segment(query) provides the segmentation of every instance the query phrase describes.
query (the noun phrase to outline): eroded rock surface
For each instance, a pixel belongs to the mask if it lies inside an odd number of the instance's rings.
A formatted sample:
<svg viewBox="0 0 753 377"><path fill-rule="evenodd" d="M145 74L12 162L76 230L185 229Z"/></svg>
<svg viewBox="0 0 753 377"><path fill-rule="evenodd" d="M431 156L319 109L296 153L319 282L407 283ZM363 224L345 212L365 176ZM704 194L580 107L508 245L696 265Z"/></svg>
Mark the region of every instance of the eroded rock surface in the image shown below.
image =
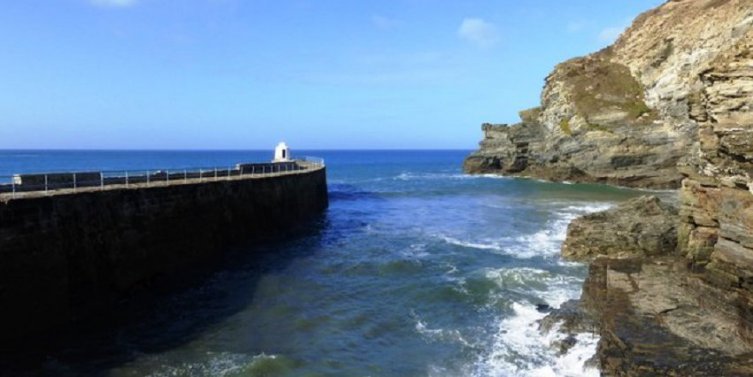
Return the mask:
<svg viewBox="0 0 753 377"><path fill-rule="evenodd" d="M595 359L605 376L753 376L753 0L672 0L640 16L613 46L591 55L560 64L547 79L540 107L521 113L522 123L513 126L485 125L481 148L464 162L466 171L531 176L556 180L599 182L646 187L675 187L682 181L678 213L652 199L642 198L611 210L581 218L571 225L562 252L567 257L592 261L581 299L551 313L542 323L542 330L554 327L577 333L595 327L601 337Z"/></svg>
<svg viewBox="0 0 753 377"><path fill-rule="evenodd" d="M682 198L684 217L679 217L674 209L649 196L634 199L612 209L578 218L570 225L562 253L572 258L591 261L581 299L553 311L541 324L542 332L555 328L565 332L564 339L577 339L576 333L597 332L600 338L594 361L607 376L753 376L753 298L748 284L753 250L746 246L752 234L747 227L753 218L746 208L752 195L748 191L726 187L703 186L694 180L686 180ZM675 233L675 225L690 227L702 223L689 233ZM725 176L708 177L707 185ZM704 235L700 242L695 238Z"/></svg>
<svg viewBox="0 0 753 377"><path fill-rule="evenodd" d="M600 259L591 264L582 299L583 304L599 324L600 340L596 357L604 375L616 376L753 376L753 348L745 335L746 331L734 306L720 298L718 290L705 284L701 275L690 273L683 258L623 259L622 260Z"/></svg>
<svg viewBox="0 0 753 377"><path fill-rule="evenodd" d="M662 202L656 196L643 196L628 201L612 209L587 215L572 221L568 227L567 236L562 249L562 255L567 258L581 260L586 260L601 256L616 258L649 256L666 254L675 250L677 243L677 227L678 219L677 210L671 206Z"/></svg>
<svg viewBox="0 0 753 377"><path fill-rule="evenodd" d="M600 338L597 352L592 361L607 376L753 376L753 338L751 334L753 319L749 312L750 303L745 296L709 282L706 273L690 268L688 259L681 256L667 256L675 249L670 249L663 255L636 256L617 259L603 256L591 261L589 272L580 301L572 301L553 311L541 323L541 331L546 332L556 329L566 334L560 338L577 340L580 333L596 333ZM610 235L600 238L595 234L586 237L596 243L610 245L605 251L606 256L613 252ZM608 222L612 220L612 213L605 215L590 218L589 222ZM571 347L576 344L553 344L556 347ZM570 233L567 239L580 237ZM641 228L637 233L645 232L647 228ZM638 198L643 201L649 198Z"/></svg>
<svg viewBox="0 0 753 377"><path fill-rule="evenodd" d="M674 0L641 15L613 46L588 56L571 60L558 65L547 79L541 97L540 107L521 112L522 123L514 125L483 125L484 137L479 150L465 160L464 169L470 173L492 173L527 176L555 180L607 183L633 187L676 188L684 178L676 164L694 153L699 139L699 125L708 122L721 124L700 133L700 138L718 136L719 150L739 158L752 155L744 141L752 134L727 125L745 120L753 87L750 74L752 67L737 60L751 51L746 41L753 25L753 2L746 0Z"/></svg>

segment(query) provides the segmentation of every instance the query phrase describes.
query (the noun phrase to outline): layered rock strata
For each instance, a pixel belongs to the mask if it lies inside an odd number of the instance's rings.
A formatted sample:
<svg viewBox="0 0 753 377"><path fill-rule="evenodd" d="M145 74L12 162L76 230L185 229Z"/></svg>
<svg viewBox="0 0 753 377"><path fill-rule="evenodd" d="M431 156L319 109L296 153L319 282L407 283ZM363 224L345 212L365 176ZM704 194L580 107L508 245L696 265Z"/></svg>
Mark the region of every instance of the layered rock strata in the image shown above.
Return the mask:
<svg viewBox="0 0 753 377"><path fill-rule="evenodd" d="M567 237L562 248L562 255L567 258L586 260L600 256L619 257L663 255L675 249L677 244L677 225L678 219L677 210L671 206L662 202L656 196L644 196L629 201L609 210L591 214L576 219L569 224Z"/></svg>
<svg viewBox="0 0 753 377"><path fill-rule="evenodd" d="M609 210L585 216L570 223L562 254L570 259L591 261L581 299L564 305L541 323L543 332L553 328L552 322L563 322L564 326L555 327L567 332L566 339L578 339L574 334L590 330L599 334L600 340L594 361L606 376L736 376L753 375L753 318L750 314L750 300L736 288L718 284L713 274L702 268L694 268L683 247L677 248L679 218L675 209L653 197L646 196L629 201Z"/></svg>
<svg viewBox="0 0 753 377"><path fill-rule="evenodd" d="M688 176L681 189L681 209L680 242L695 267L704 270L709 279L720 287L738 292L748 300L753 291L753 31L747 30L742 33L736 44L719 56L700 76L705 85L700 93L701 103L696 113L699 124L699 149L680 169Z"/></svg>
<svg viewBox="0 0 753 377"><path fill-rule="evenodd" d="M581 302L584 310L597 324L600 339L595 357L604 376L753 376L752 346L741 325L741 318L734 310L735 306L718 299L722 292L705 283L702 275L688 270L684 259L673 257L655 258L600 259L591 263Z"/></svg>
<svg viewBox="0 0 753 377"><path fill-rule="evenodd" d="M607 183L635 187L671 188L681 186L677 211L652 198L641 198L605 212L584 217L572 223L562 250L566 257L591 263L581 299L563 306L542 322L542 329L559 328L574 332L595 329L601 336L595 361L606 376L753 376L753 2L748 0L672 0L638 17L614 45L599 52L559 64L545 82L540 107L522 112L520 123L513 125L483 125L484 137L480 149L465 160L464 169L471 173L495 173L558 180ZM552 326L552 322L564 322L564 326Z"/></svg>
<svg viewBox="0 0 753 377"><path fill-rule="evenodd" d="M640 16L615 44L599 52L559 64L545 82L540 107L521 112L521 123L513 125L483 125L484 137L479 149L465 160L464 169L470 173L492 173L527 176L555 180L607 183L635 187L676 188L684 177L677 167L678 162L691 155L699 138L698 126L711 122L726 123L738 121L739 110L746 110L745 96L750 88L745 65L724 65L734 51L744 54L741 49L753 24L753 3L746 0L673 0ZM735 154L744 135L723 126L717 130L703 130L700 137L708 137L714 132L728 135L723 148Z"/></svg>

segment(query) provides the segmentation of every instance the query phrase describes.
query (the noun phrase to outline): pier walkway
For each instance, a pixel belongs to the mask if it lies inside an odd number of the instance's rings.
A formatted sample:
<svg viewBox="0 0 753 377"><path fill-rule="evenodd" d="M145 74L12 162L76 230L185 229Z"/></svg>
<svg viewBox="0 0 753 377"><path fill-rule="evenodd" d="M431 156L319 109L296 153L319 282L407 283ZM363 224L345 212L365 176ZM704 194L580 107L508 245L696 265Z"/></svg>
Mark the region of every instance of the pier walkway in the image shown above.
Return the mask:
<svg viewBox="0 0 753 377"><path fill-rule="evenodd" d="M301 157L290 161L265 163L240 163L230 167L125 170L105 171L51 172L44 173L16 174L9 176L0 176L0 202L15 199L64 194L121 189L135 189L234 180L254 179L298 174L325 168L324 160L317 157Z"/></svg>

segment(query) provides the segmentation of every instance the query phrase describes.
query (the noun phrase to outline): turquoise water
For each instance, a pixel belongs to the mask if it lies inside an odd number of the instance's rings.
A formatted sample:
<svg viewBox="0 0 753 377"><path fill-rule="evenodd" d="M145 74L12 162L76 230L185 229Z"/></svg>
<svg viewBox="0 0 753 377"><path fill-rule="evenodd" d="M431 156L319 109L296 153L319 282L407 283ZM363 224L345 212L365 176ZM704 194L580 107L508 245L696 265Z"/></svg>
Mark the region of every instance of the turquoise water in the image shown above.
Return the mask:
<svg viewBox="0 0 753 377"><path fill-rule="evenodd" d="M583 368L583 361L594 352L597 339L584 333L581 344L567 355L558 355L549 345L554 335L539 335L536 321L546 315L535 308L542 303L553 307L578 296L586 271L583 265L561 261L558 254L568 222L576 216L607 207L641 192L591 185L554 184L522 179L463 175L460 166L468 151L308 151L302 154L324 157L328 166L330 209L292 239L233 251L219 271L186 289L152 303L127 310L106 326L81 326L68 330L40 351L14 355L0 366L17 374L139 376L573 376L597 373ZM271 152L66 152L0 151L0 175L31 171L157 168L223 165L270 159Z"/></svg>

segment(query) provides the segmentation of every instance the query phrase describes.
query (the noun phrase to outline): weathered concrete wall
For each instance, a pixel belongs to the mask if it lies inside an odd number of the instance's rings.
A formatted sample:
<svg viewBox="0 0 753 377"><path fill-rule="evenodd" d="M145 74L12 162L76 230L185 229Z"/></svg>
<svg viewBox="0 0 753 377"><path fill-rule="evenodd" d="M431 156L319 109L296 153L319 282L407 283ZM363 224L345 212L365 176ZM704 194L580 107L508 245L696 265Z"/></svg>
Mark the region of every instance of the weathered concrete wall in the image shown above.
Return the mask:
<svg viewBox="0 0 753 377"><path fill-rule="evenodd" d="M282 233L294 225L323 211L328 204L325 168L285 175L202 183L177 184L162 187L118 189L26 198L0 202L0 330L0 341L48 329L88 312L89 308L116 301L165 278L181 276L181 272L202 263L236 243Z"/></svg>

